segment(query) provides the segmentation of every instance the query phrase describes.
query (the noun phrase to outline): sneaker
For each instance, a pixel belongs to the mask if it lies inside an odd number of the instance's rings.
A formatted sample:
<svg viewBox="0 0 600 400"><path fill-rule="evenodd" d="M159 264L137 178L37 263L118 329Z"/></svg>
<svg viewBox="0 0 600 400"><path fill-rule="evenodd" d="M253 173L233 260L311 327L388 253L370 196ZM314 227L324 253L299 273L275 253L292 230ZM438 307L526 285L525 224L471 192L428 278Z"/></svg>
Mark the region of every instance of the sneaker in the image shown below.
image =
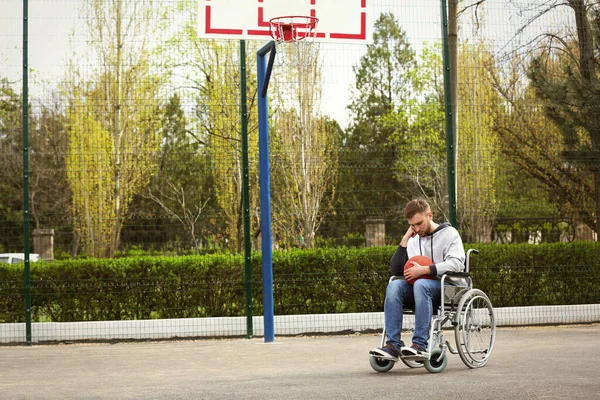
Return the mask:
<svg viewBox="0 0 600 400"><path fill-rule="evenodd" d="M397 361L400 353L397 347L391 343L387 343L386 345L381 348L376 348L370 351L370 354L375 356L379 358L390 360Z"/></svg>
<svg viewBox="0 0 600 400"><path fill-rule="evenodd" d="M402 356L416 356L421 355L426 352L426 349L421 347L418 345L414 343L412 343L410 347L402 347L401 352Z"/></svg>

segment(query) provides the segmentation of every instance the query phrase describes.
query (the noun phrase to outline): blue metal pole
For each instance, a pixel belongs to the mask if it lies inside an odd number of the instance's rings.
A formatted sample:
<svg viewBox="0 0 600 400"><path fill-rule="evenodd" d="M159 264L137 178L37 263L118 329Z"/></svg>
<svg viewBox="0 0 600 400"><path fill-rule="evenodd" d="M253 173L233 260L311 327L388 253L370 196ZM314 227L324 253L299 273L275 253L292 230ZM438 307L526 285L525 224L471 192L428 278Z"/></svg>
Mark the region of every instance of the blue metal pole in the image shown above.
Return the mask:
<svg viewBox="0 0 600 400"><path fill-rule="evenodd" d="M270 170L268 124L268 110L267 91L275 50L274 42L271 41L261 47L257 53L258 103L259 141L260 200L261 210L262 265L263 285L263 299L264 339L266 343L274 341L274 321L272 253L271 211L270 192ZM271 53L268 67L265 55Z"/></svg>

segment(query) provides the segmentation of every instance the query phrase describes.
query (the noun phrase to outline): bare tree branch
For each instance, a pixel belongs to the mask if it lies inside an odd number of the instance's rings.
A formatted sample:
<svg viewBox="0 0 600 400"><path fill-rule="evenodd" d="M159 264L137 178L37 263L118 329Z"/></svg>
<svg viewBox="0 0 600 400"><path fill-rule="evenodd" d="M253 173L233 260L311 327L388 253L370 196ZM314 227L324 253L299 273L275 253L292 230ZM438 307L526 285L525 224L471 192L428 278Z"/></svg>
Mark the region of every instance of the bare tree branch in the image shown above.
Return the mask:
<svg viewBox="0 0 600 400"><path fill-rule="evenodd" d="M178 187L168 179L166 182L170 190L165 191L157 184L154 189L158 192L158 196L153 193L151 188L148 188L146 192L141 195L155 202L170 216L179 222L190 236L191 242L196 252L199 250L199 241L196 235L196 224L208 202L210 197L204 202L200 201L199 204L188 205L186 201L186 195L185 191L182 187ZM168 205L166 200L174 204L174 206Z"/></svg>

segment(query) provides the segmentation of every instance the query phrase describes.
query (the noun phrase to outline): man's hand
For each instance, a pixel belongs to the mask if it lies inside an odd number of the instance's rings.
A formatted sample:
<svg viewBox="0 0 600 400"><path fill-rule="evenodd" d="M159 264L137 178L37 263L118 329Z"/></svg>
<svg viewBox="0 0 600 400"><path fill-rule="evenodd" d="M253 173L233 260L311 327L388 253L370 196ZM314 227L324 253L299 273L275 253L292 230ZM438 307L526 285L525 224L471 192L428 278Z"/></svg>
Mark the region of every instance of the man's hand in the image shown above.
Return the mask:
<svg viewBox="0 0 600 400"><path fill-rule="evenodd" d="M412 264L414 266L404 271L404 275L405 279L409 281L411 280L415 280L421 276L430 274L430 269L429 265L423 266L414 261L410 261Z"/></svg>
<svg viewBox="0 0 600 400"><path fill-rule="evenodd" d="M408 240L413 237L417 234L415 230L411 227L410 225L407 231L401 241L400 244L402 247L407 247Z"/></svg>

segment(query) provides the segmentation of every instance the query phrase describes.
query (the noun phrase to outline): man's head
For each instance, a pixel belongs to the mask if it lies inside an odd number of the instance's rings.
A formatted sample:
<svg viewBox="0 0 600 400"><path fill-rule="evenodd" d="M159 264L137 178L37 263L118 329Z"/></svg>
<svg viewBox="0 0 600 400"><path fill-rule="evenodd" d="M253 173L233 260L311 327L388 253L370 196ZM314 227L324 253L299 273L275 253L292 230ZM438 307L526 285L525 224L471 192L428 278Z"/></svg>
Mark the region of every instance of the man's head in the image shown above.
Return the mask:
<svg viewBox="0 0 600 400"><path fill-rule="evenodd" d="M424 236L431 232L431 223L433 216L429 205L424 199L416 199L409 202L404 209L404 215L412 229L420 236Z"/></svg>

